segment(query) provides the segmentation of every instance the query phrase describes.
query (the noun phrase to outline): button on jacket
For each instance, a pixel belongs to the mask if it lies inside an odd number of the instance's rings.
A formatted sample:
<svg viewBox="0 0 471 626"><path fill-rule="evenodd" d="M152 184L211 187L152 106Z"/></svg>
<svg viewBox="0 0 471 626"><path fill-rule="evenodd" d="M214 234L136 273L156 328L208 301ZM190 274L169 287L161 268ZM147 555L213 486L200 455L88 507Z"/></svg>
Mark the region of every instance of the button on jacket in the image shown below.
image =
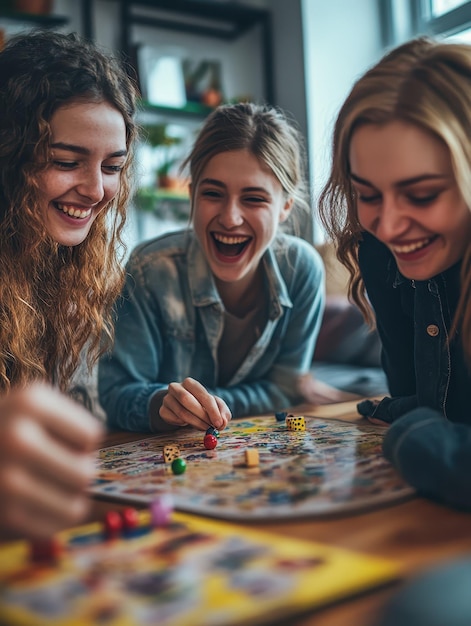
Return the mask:
<svg viewBox="0 0 471 626"><path fill-rule="evenodd" d="M117 306L115 343L111 354L101 358L98 377L100 400L111 426L138 431L149 430L149 403L154 394L167 388L169 383L191 376L203 384L209 392L219 396L226 402L234 417L272 412L303 401L297 389L298 378L309 371L322 317L325 299L323 263L315 249L303 239L282 234L275 239L263 257L269 296L268 320L265 328L232 378L225 387L218 386L217 344L223 332L224 308L203 252L192 230L188 229L163 236L137 246L127 265L127 283Z"/></svg>

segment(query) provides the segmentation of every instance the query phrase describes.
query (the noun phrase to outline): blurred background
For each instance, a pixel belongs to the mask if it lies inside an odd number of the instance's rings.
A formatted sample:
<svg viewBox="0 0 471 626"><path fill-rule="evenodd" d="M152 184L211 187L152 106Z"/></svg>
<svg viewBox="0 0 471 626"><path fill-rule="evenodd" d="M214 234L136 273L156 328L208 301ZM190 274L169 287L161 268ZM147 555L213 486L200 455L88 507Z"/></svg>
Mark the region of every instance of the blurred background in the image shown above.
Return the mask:
<svg viewBox="0 0 471 626"><path fill-rule="evenodd" d="M138 242L186 226L189 216L188 179L179 167L188 153L198 129L210 111L220 103L250 100L281 106L297 124L305 139L312 211L301 219L300 234L320 251L326 270L327 303L312 369L317 384L328 385L315 392L325 394L324 402L349 399L331 389L328 384L345 394L382 395L389 393L381 366L379 337L366 326L357 308L348 301L346 270L341 266L316 217L316 200L330 169L332 128L336 114L354 81L388 49L421 33L471 42L471 1L455 0L246 0L239 2L232 0L0 0L0 47L14 34L38 27L77 32L122 55L139 84L141 99L139 120L144 132L138 152L138 185L125 231L127 255Z"/></svg>
<svg viewBox="0 0 471 626"><path fill-rule="evenodd" d="M139 152L139 185L126 238L131 249L137 242L188 223L187 179L179 167L200 125L211 108L223 102L251 100L279 105L297 122L306 140L307 160L313 211L301 228L302 236L318 246L323 244L324 236L315 214L316 198L325 180L330 164L330 138L335 115L355 79L382 56L386 49L420 33L467 40L471 31L471 2L459 0L284 0L121 0L0 0L0 46L14 33L37 27L53 28L65 32L76 31L123 55L133 67L139 82L142 98L141 123L144 129L144 140Z"/></svg>

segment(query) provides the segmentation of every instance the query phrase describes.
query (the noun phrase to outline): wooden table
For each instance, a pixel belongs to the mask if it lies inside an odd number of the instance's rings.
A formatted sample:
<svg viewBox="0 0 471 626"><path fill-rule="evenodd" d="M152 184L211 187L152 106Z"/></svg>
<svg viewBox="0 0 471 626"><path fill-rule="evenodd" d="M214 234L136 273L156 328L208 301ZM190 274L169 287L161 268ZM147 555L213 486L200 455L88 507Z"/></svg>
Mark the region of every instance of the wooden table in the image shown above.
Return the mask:
<svg viewBox="0 0 471 626"><path fill-rule="evenodd" d="M459 512L418 497L400 503L361 514L319 519L315 518L280 522L246 523L247 527L262 527L272 532L287 536L306 539L352 549L372 555L396 559L403 565L406 577L451 558L471 552L471 514ZM359 597L345 601L295 620L290 620L290 626L367 626L375 624L375 618L386 600L397 590L398 584L383 589L369 592ZM304 406L293 409L294 414L305 414L339 418L349 421L360 420L354 408L355 402L319 407ZM107 446L143 438L147 435L125 432L108 433L103 445ZM121 508L114 502L94 499L90 520L102 520L106 510Z"/></svg>

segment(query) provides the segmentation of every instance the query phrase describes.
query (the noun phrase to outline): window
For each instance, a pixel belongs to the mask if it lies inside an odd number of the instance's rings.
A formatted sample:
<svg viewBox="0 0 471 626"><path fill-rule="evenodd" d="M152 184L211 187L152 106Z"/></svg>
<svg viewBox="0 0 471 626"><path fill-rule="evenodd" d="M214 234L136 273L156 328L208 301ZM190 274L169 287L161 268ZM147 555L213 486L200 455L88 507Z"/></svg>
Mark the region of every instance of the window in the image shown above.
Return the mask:
<svg viewBox="0 0 471 626"><path fill-rule="evenodd" d="M471 2L464 0L422 0L420 8L420 22L422 27L422 31L432 35L442 35L447 38L459 39L463 41L470 41L471 19Z"/></svg>
<svg viewBox="0 0 471 626"><path fill-rule="evenodd" d="M446 13L447 13L461 5L466 4L466 0L430 0L430 12L433 17L438 17Z"/></svg>
<svg viewBox="0 0 471 626"><path fill-rule="evenodd" d="M407 3L403 0L382 0L382 15L383 31L385 35L385 44L392 47L408 39L420 34L446 38L471 43L471 0L411 0Z"/></svg>

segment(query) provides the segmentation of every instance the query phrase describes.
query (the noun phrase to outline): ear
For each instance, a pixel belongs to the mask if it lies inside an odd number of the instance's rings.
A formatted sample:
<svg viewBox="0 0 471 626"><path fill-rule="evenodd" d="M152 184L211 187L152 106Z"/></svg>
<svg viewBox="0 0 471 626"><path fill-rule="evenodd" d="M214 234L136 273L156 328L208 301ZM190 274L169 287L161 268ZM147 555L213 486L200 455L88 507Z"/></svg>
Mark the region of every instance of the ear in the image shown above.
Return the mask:
<svg viewBox="0 0 471 626"><path fill-rule="evenodd" d="M292 208L294 204L294 200L292 197L287 199L281 211L280 212L279 219L279 223L281 223L285 222L288 218L291 212Z"/></svg>

